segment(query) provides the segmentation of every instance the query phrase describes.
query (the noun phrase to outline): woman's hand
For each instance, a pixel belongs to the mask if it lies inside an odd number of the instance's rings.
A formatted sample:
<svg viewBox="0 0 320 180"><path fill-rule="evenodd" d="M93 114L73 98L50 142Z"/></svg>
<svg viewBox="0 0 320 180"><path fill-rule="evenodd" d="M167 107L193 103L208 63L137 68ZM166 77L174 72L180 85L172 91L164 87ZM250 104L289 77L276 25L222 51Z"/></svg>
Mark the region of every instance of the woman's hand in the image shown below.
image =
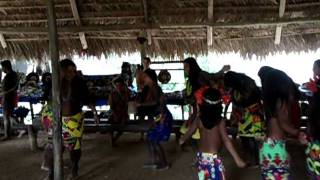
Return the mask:
<svg viewBox="0 0 320 180"><path fill-rule="evenodd" d="M247 163L242 160L243 159L238 159L236 162L236 163L239 168L243 168L247 167Z"/></svg>

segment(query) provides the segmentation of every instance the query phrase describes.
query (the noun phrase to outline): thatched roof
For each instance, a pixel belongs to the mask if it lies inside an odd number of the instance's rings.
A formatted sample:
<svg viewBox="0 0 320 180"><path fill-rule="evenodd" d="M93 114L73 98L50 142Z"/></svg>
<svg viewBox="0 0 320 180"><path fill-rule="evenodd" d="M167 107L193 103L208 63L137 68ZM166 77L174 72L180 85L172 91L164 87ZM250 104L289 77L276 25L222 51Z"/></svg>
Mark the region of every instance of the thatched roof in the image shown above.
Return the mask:
<svg viewBox="0 0 320 180"><path fill-rule="evenodd" d="M103 53L108 56L113 53L120 54L140 51L140 45L136 38L144 31L148 41L147 54L151 56L161 56L167 58L177 55L182 56L186 53L194 55L202 55L208 52L208 43L211 31L208 27L212 27L212 46L209 46L209 50L220 53L231 52L239 52L243 56L249 56L256 54L261 56L281 51L290 52L315 50L320 47L320 0L286 0L283 15L279 14L280 0L212 0L213 6L208 6L210 0L55 0L55 6L59 36L59 41L61 55L94 55L99 56ZM46 0L0 0L0 41L2 33L6 48L0 45L0 58L43 59L48 53L47 18ZM88 48L84 51L78 33L84 33ZM277 25L280 30L281 38L280 44L275 44L275 37ZM72 6L72 2L76 2L76 6Z"/></svg>

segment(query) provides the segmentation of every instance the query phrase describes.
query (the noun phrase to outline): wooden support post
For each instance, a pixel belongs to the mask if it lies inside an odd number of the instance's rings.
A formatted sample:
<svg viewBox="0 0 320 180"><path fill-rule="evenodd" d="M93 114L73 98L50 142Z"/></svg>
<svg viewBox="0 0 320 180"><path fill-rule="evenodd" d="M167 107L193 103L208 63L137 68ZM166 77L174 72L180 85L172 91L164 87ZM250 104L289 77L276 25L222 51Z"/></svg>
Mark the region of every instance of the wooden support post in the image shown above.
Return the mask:
<svg viewBox="0 0 320 180"><path fill-rule="evenodd" d="M275 44L280 44L281 41L282 27L281 25L277 25L276 29L275 38ZM284 15L285 9L286 0L280 0L279 12L279 16L280 20Z"/></svg>
<svg viewBox="0 0 320 180"><path fill-rule="evenodd" d="M7 44L5 39L2 33L0 33L0 41L1 45L4 49L7 48Z"/></svg>
<svg viewBox="0 0 320 180"><path fill-rule="evenodd" d="M62 128L61 113L60 90L60 82L59 59L58 37L57 33L56 18L54 6L54 0L47 0L48 12L48 23L49 49L51 61L52 69L52 97L53 115L54 119L53 128L53 145L54 167L54 180L63 180L63 173L62 150Z"/></svg>

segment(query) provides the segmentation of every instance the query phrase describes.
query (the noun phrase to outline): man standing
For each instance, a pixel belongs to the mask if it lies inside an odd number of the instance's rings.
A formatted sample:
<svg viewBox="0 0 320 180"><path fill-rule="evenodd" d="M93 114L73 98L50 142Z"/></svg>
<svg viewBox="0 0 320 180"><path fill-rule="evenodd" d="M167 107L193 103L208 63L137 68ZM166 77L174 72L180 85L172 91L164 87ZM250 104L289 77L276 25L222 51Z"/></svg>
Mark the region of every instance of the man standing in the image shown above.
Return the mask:
<svg viewBox="0 0 320 180"><path fill-rule="evenodd" d="M63 140L65 149L69 151L70 157L72 164L72 178L76 178L78 175L79 163L81 155L81 143L83 132L83 124L84 126L83 118L82 107L89 104L89 92L84 80L77 75L76 66L72 60L65 59L60 62L61 70L61 76L62 80L61 85L61 91L62 113L62 126Z"/></svg>
<svg viewBox="0 0 320 180"><path fill-rule="evenodd" d="M145 70L150 69L150 67L151 61L149 57L144 57L143 62L143 71L147 71Z"/></svg>
<svg viewBox="0 0 320 180"><path fill-rule="evenodd" d="M16 106L17 91L18 85L18 77L17 72L13 71L11 63L9 60L6 60L1 62L2 71L6 74L6 75L3 80L2 85L2 90L1 94L2 98L3 113L4 125L4 136L1 140L6 140L10 138L11 133L11 129L10 127L11 123L10 119L12 115L14 107Z"/></svg>

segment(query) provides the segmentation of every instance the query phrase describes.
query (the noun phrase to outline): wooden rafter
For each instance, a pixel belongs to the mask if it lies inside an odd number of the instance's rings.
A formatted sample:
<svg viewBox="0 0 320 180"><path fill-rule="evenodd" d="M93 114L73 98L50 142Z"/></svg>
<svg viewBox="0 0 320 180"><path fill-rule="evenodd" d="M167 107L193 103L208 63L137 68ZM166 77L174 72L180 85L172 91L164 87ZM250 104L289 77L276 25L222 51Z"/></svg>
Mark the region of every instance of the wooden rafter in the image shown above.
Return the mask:
<svg viewBox="0 0 320 180"><path fill-rule="evenodd" d="M213 31L213 27L211 26L207 26L207 43L208 47L211 46L212 46L213 42L213 37L212 35ZM208 0L208 23L212 23L213 21L213 0Z"/></svg>
<svg viewBox="0 0 320 180"><path fill-rule="evenodd" d="M154 36L153 39L160 40L204 40L208 37L204 36L187 36L183 37L171 36ZM263 39L275 37L272 35L265 35L263 36L258 36L238 37L232 37L232 38L225 36L219 36L213 37L214 39L221 40L237 40L258 39ZM85 38L90 39L111 40L136 40L137 37L135 36L113 37L115 36L88 36ZM14 38L6 39L6 42L14 42L33 41L46 41L49 39L44 37L42 38ZM315 34L316 35L320 35L320 31L312 31L310 32L303 32L288 34L284 34L281 36L286 37L299 36ZM80 38L77 36L67 36L63 37L59 37L60 40L76 39Z"/></svg>
<svg viewBox="0 0 320 180"><path fill-rule="evenodd" d="M290 25L295 25L312 24L318 28L320 25L320 18L304 18L300 19L294 19L274 21L252 22L247 22L225 23L195 23L193 24L189 23L168 25L151 24L131 25L117 25L99 26L95 25L87 26L77 26L59 27L58 30L59 33L68 33L91 32L106 32L111 31L136 32L142 29L156 30L163 29L204 29L209 25L215 28L222 28L226 29L231 28L231 29L236 28L240 29L243 28L254 28L271 27L279 25L285 26ZM0 27L0 33L5 34L19 34L23 33L28 34L42 34L46 33L47 28L43 27Z"/></svg>
<svg viewBox="0 0 320 180"><path fill-rule="evenodd" d="M275 5L257 5L255 6L215 6L215 11L227 11L234 10L238 11L239 10L243 11L258 10L275 10L279 8L279 6ZM0 2L1 8L1 9L5 10L9 10L30 9L44 9L48 8L44 5L27 5L23 6L19 5L13 6L9 6L1 5L1 3ZM295 3L287 4L287 9L291 9L306 8L320 6L320 2L298 2L300 3ZM106 4L93 2L89 2L91 3L82 3L81 6L84 7L92 7L101 6L114 5L120 4L120 2L114 2ZM70 4L66 3L60 3L62 4L57 4L56 3L55 8L70 8ZM183 8L190 11L191 9L206 10L206 7L199 7L195 8ZM139 5L139 3L131 3L121 2L122 5L128 4L129 5L135 4ZM11 0L10 3L16 2Z"/></svg>
<svg viewBox="0 0 320 180"><path fill-rule="evenodd" d="M144 16L144 20L145 24L149 24L151 22L149 22L148 7L147 0L141 0L142 2L143 12ZM152 35L150 30L145 30L146 32L148 45L151 45L152 43Z"/></svg>
<svg viewBox="0 0 320 180"><path fill-rule="evenodd" d="M277 25L276 29L275 38L275 44L280 44L281 38L282 29L282 25ZM281 19L284 15L285 10L286 0L280 0L279 11L279 18Z"/></svg>
<svg viewBox="0 0 320 180"><path fill-rule="evenodd" d="M7 44L5 39L3 35L3 34L0 33L0 41L1 45L4 49L7 48Z"/></svg>
<svg viewBox="0 0 320 180"><path fill-rule="evenodd" d="M73 16L77 26L81 26L81 22L79 14L77 7L76 0L69 0L70 2L71 7ZM87 49L88 47L87 40L86 42L85 33L83 32L79 32L79 36L82 46L83 49Z"/></svg>

